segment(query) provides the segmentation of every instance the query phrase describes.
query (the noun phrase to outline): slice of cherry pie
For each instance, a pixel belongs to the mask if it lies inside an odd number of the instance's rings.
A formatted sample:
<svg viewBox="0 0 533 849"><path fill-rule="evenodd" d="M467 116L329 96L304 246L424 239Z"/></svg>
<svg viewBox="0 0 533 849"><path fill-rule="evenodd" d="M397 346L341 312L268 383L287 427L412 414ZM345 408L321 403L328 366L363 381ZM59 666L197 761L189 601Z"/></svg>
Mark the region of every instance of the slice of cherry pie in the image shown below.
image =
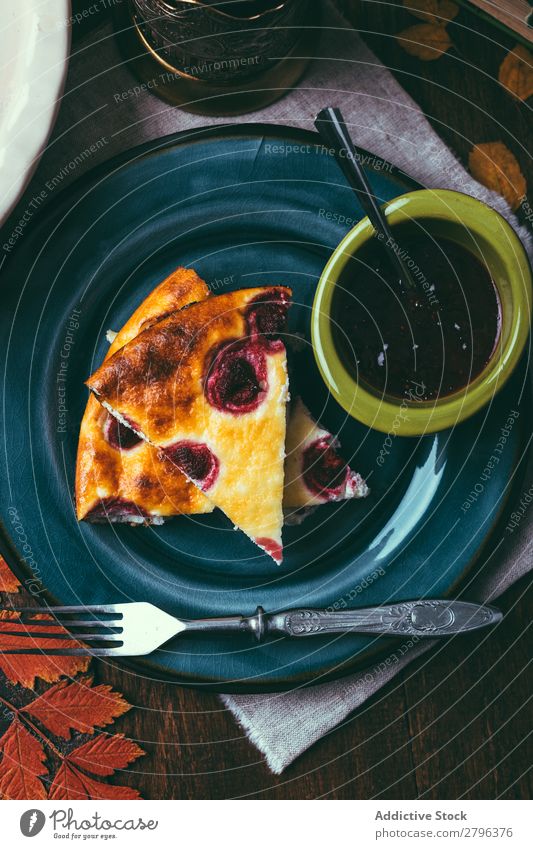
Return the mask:
<svg viewBox="0 0 533 849"><path fill-rule="evenodd" d="M122 424L153 445L208 496L210 502L222 509L231 520L279 563L282 559L281 531L288 383L285 346L278 336L283 330L291 292L285 287L241 290L213 297L168 316L140 334L105 361L87 383L103 406Z"/></svg>
<svg viewBox="0 0 533 849"><path fill-rule="evenodd" d="M350 468L338 453L338 443L334 436L314 421L301 399L297 398L293 403L290 415L290 423L287 433L284 507L300 509L304 507L311 507L330 502L367 496L369 490L361 476Z"/></svg>
<svg viewBox="0 0 533 849"><path fill-rule="evenodd" d="M206 496L153 447L140 438L132 429L121 424L91 394L82 420L78 448L76 478L76 510L78 520L123 522L143 524L160 524L168 517L178 514L195 514L213 511L213 505ZM153 290L115 337L107 354L106 359L158 320L194 301L204 300L210 293L206 285L192 269L179 268Z"/></svg>

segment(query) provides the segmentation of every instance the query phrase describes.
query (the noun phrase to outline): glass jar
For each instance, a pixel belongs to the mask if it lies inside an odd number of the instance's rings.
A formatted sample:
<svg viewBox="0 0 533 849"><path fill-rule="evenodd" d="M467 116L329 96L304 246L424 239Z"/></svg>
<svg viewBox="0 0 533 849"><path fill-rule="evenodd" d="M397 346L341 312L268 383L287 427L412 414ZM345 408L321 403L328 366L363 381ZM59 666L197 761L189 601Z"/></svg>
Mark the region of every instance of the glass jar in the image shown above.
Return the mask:
<svg viewBox="0 0 533 849"><path fill-rule="evenodd" d="M122 18L117 32L122 32L127 57L131 60L136 71L155 93L194 112L221 115L237 114L259 108L280 97L298 81L311 57L318 28L317 11L320 0L225 0L221 3L204 0L127 0L129 23Z"/></svg>

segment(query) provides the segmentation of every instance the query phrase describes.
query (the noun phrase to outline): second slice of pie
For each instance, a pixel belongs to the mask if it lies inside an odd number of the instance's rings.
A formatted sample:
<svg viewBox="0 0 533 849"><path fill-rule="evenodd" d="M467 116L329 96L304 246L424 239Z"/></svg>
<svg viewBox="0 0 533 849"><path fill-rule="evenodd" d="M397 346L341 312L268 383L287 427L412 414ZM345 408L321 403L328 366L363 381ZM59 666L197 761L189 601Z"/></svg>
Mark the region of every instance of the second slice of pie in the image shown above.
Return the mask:
<svg viewBox="0 0 533 849"><path fill-rule="evenodd" d="M286 445L286 470L284 504L286 508L306 509L330 502L335 502L368 496L369 489L362 476L350 468L340 455L338 440L313 419L300 397L296 398L292 405Z"/></svg>
<svg viewBox="0 0 533 849"><path fill-rule="evenodd" d="M232 522L279 563L282 559L281 529L288 383L285 346L278 335L283 331L291 293L286 287L240 290L208 299L172 315L143 332L105 362L86 383L102 404L121 422L158 448L224 512Z"/></svg>

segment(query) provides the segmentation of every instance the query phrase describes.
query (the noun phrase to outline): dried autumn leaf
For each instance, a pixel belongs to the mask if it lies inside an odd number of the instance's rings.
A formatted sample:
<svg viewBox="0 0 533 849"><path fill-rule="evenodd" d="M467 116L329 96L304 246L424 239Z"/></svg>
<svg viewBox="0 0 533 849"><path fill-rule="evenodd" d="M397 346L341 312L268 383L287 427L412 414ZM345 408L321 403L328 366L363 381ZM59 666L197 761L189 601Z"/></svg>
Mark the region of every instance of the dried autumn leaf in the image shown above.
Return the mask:
<svg viewBox="0 0 533 849"><path fill-rule="evenodd" d="M68 762L100 776L110 776L118 769L123 769L136 759L146 754L136 743L120 734L109 736L105 734L100 734L74 750L68 755Z"/></svg>
<svg viewBox="0 0 533 849"><path fill-rule="evenodd" d="M451 47L452 43L445 27L437 23L425 23L413 25L404 30L395 37L402 48L410 55L412 55L424 61L432 61L437 59Z"/></svg>
<svg viewBox="0 0 533 849"><path fill-rule="evenodd" d="M0 763L0 798L5 799L31 800L46 799L47 795L45 788L40 779L48 774L45 765L45 754L42 744L19 721L15 719L0 740L0 749L2 756Z"/></svg>
<svg viewBox="0 0 533 849"><path fill-rule="evenodd" d="M92 676L85 676L73 682L61 681L22 709L42 723L50 732L68 740L71 729L86 733L93 733L97 727L103 727L113 722L116 718L129 710L131 706L120 693L113 691L111 687L103 684L92 686Z"/></svg>
<svg viewBox="0 0 533 849"><path fill-rule="evenodd" d="M445 23L455 18L459 11L458 5L452 0L403 0L403 5L412 15L425 21Z"/></svg>
<svg viewBox="0 0 533 849"><path fill-rule="evenodd" d="M5 560L0 555L0 592L7 593L15 593L19 591L20 587L20 583L16 577L9 568Z"/></svg>
<svg viewBox="0 0 533 849"><path fill-rule="evenodd" d="M12 611L0 611L0 668L11 682L33 690L37 677L48 683L56 682L63 676L73 677L79 672L85 672L89 666L90 656L71 657L38 655L14 655L2 654L1 650L20 646L22 638L26 641L29 648L52 648L81 645L75 641L66 640L39 639L38 635L46 629L46 625L26 625L22 626L25 632L32 635L31 639L27 637L13 637L3 633L7 630L12 630L13 622L17 615ZM43 621L49 618L42 616Z"/></svg>
<svg viewBox="0 0 533 849"><path fill-rule="evenodd" d="M500 67L498 78L500 83L519 99L524 101L533 95L533 55L524 45L516 45L514 49L506 55Z"/></svg>
<svg viewBox="0 0 533 849"><path fill-rule="evenodd" d="M84 800L91 799L95 800L116 799L141 799L140 794L136 789L125 786L111 785L98 781L82 772L72 765L65 761L59 769L50 787L49 798L55 800Z"/></svg>
<svg viewBox="0 0 533 849"><path fill-rule="evenodd" d="M469 168L473 177L488 188L502 195L510 205L513 210L517 209L526 193L527 187L526 181L522 173L518 162L513 154L501 141L475 145L469 155Z"/></svg>

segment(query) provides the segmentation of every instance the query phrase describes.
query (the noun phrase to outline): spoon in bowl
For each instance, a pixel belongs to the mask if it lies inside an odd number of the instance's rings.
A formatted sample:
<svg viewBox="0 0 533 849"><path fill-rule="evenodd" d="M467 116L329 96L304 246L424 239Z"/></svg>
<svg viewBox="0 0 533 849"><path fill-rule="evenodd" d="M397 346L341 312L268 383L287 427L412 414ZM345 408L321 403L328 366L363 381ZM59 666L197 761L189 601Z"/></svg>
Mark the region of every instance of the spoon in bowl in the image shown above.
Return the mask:
<svg viewBox="0 0 533 849"><path fill-rule="evenodd" d="M315 120L315 126L323 141L334 150L335 158L379 237L383 241L389 257L399 277L400 286L407 292L415 293L418 287L412 274L400 255L401 251L382 210L373 194L365 173L358 160L358 155L339 108L327 107L319 112Z"/></svg>

